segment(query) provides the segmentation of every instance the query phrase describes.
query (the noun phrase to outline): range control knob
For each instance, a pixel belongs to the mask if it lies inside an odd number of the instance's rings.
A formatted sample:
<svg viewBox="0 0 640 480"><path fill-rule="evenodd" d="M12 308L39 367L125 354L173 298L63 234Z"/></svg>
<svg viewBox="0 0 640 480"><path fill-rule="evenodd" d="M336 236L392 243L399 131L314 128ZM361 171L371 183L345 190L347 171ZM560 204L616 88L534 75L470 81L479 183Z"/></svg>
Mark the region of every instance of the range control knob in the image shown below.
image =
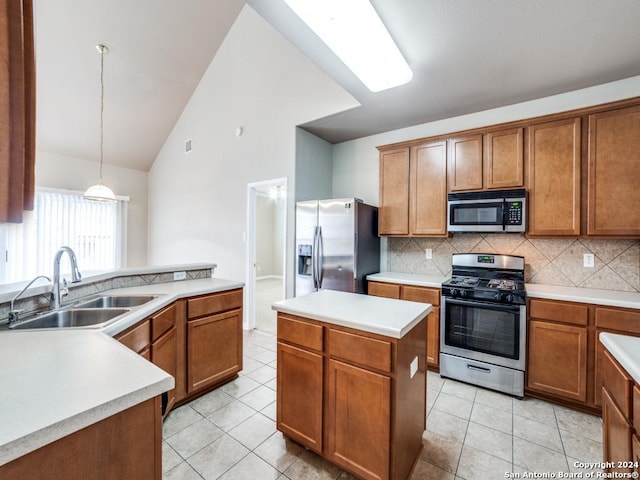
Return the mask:
<svg viewBox="0 0 640 480"><path fill-rule="evenodd" d="M460 290L460 296L461 298L465 298L469 295L468 294L467 290Z"/></svg>
<svg viewBox="0 0 640 480"><path fill-rule="evenodd" d="M514 303L515 298L513 294L507 294L505 297L505 301L508 303Z"/></svg>
<svg viewBox="0 0 640 480"><path fill-rule="evenodd" d="M497 292L494 296L495 301L500 302L502 302L504 299L504 297L502 293L501 292Z"/></svg>
<svg viewBox="0 0 640 480"><path fill-rule="evenodd" d="M453 297L457 297L459 293L459 290L454 288L453 287L450 291L450 296Z"/></svg>

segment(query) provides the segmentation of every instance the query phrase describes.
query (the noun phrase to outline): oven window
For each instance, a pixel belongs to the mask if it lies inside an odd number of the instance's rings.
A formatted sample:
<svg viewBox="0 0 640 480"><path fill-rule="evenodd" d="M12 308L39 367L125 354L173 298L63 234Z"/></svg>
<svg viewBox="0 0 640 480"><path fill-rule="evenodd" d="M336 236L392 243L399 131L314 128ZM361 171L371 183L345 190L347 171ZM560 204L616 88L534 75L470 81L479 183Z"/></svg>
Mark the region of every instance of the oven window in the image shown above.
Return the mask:
<svg viewBox="0 0 640 480"><path fill-rule="evenodd" d="M509 311L499 307L495 308L486 304L461 304L446 302L445 330L444 334L446 345L481 352L506 358L519 359L519 310Z"/></svg>
<svg viewBox="0 0 640 480"><path fill-rule="evenodd" d="M490 204L485 206L469 205L470 206L460 205L452 206L452 213L453 225L489 225L502 224L502 210L501 205L492 205Z"/></svg>

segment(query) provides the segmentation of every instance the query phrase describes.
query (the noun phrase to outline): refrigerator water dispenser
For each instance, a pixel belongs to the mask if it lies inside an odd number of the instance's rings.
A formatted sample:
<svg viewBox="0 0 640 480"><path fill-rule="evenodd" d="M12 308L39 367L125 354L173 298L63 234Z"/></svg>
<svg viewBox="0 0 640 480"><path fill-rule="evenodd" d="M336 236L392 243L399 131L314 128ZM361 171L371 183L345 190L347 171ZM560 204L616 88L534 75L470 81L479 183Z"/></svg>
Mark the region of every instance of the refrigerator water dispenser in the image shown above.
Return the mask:
<svg viewBox="0 0 640 480"><path fill-rule="evenodd" d="M298 246L298 266L297 273L300 275L306 275L310 276L312 273L312 245L302 244Z"/></svg>

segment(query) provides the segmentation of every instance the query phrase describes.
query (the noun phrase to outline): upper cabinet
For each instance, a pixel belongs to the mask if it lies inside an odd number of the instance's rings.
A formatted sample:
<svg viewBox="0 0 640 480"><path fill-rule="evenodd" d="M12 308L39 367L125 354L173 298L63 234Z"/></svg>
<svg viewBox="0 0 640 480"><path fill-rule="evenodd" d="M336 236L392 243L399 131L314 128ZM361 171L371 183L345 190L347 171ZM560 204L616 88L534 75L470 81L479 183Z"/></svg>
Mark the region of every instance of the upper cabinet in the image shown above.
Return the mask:
<svg viewBox="0 0 640 480"><path fill-rule="evenodd" d="M516 188L524 186L523 165L523 128L513 128L493 132L456 137L449 140L449 160L448 167L449 191L453 192L460 191Z"/></svg>
<svg viewBox="0 0 640 480"><path fill-rule="evenodd" d="M527 165L528 212L528 235L533 236L580 235L581 155L581 118L570 118L562 120L528 126Z"/></svg>
<svg viewBox="0 0 640 480"><path fill-rule="evenodd" d="M390 236L417 236L446 237L447 192L486 191L526 187L527 193L527 237L640 238L640 97L632 99L524 120L379 147L380 155L380 189L379 234Z"/></svg>
<svg viewBox="0 0 640 480"><path fill-rule="evenodd" d="M481 190L483 186L483 180L482 135L471 135L449 139L449 158L448 167L449 191Z"/></svg>
<svg viewBox="0 0 640 480"><path fill-rule="evenodd" d="M589 120L588 180L587 195L587 235L640 236L640 190L638 182L640 176L640 105L627 108L607 111L590 115Z"/></svg>
<svg viewBox="0 0 640 480"><path fill-rule="evenodd" d="M435 141L411 146L410 148L392 148L388 150L381 148L380 155L380 175L379 234L391 236L446 236L446 154L447 150L445 141Z"/></svg>

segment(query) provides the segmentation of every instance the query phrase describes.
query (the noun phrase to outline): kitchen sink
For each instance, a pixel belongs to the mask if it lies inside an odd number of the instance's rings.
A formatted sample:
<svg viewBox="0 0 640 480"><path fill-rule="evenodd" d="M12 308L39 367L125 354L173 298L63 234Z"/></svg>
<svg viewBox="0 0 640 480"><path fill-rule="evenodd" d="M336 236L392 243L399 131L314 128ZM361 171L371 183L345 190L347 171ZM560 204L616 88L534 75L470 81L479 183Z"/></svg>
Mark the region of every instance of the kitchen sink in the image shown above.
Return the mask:
<svg viewBox="0 0 640 480"><path fill-rule="evenodd" d="M54 311L25 320L10 326L11 329L29 329L52 328L77 327L99 327L121 315L130 311L124 308L107 308L103 309L95 308L71 308L62 310Z"/></svg>
<svg viewBox="0 0 640 480"><path fill-rule="evenodd" d="M75 306L78 308L86 309L103 308L126 308L139 306L154 300L158 296L146 295L131 296L121 295L107 295L79 302Z"/></svg>

